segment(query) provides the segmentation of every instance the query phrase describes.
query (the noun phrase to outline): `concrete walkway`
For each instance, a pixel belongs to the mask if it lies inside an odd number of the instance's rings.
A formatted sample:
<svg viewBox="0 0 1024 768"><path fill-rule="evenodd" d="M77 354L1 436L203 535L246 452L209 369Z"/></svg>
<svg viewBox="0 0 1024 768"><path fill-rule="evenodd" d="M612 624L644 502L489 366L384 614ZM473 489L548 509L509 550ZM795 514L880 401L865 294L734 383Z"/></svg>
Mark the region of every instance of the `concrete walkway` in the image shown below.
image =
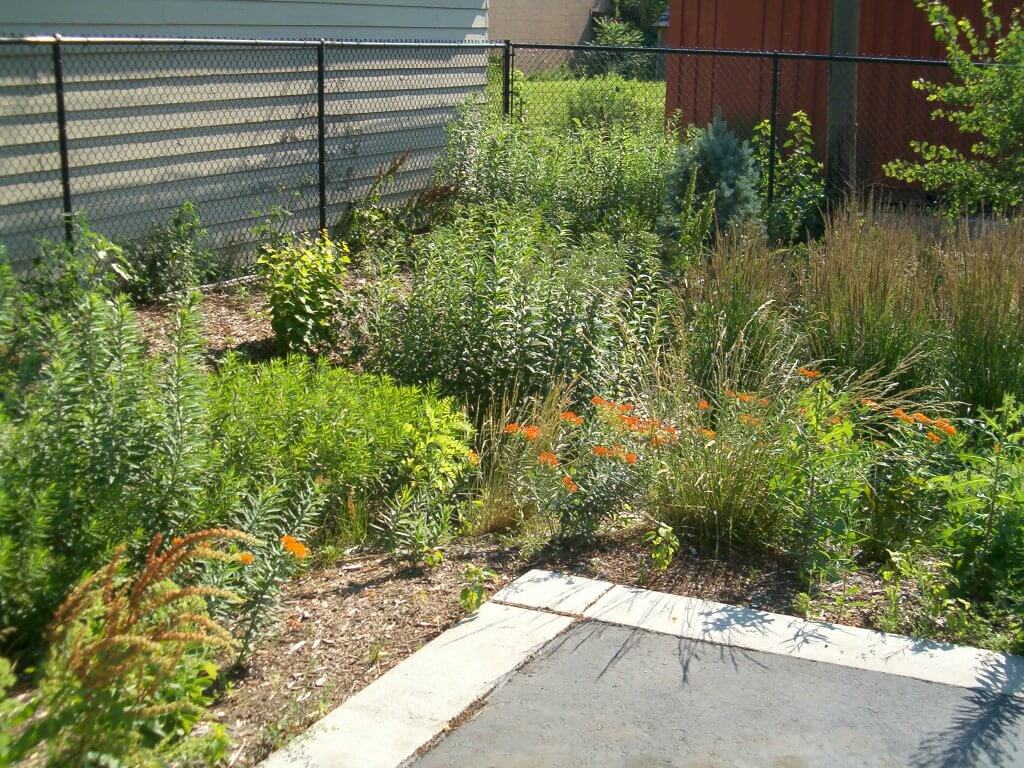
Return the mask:
<svg viewBox="0 0 1024 768"><path fill-rule="evenodd" d="M1024 766L1024 659L771 614L534 570L500 592L474 617L461 622L355 696L265 763L267 767L300 766L304 768L440 768L607 766L748 766L786 768L809 766Z"/></svg>

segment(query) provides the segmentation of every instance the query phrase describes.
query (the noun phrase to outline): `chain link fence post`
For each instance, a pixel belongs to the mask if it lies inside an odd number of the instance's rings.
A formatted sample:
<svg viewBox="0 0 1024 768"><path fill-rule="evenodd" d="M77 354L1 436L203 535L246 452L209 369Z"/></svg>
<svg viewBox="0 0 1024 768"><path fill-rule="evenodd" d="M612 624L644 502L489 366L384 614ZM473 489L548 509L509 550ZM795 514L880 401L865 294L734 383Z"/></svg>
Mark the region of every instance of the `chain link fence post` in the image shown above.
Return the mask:
<svg viewBox="0 0 1024 768"><path fill-rule="evenodd" d="M58 140L61 177L62 197L62 210L64 225L65 239L69 247L73 244L73 221L67 127L64 81L62 44L60 35L55 35L52 46Z"/></svg>
<svg viewBox="0 0 1024 768"><path fill-rule="evenodd" d="M320 39L317 49L317 111L318 155L319 229L322 234L327 228L326 173L326 126L325 103L325 63L326 39Z"/></svg>
<svg viewBox="0 0 1024 768"><path fill-rule="evenodd" d="M503 53L502 82L502 115L508 118L511 114L512 106L512 62L513 52L511 40L506 39L504 42Z"/></svg>

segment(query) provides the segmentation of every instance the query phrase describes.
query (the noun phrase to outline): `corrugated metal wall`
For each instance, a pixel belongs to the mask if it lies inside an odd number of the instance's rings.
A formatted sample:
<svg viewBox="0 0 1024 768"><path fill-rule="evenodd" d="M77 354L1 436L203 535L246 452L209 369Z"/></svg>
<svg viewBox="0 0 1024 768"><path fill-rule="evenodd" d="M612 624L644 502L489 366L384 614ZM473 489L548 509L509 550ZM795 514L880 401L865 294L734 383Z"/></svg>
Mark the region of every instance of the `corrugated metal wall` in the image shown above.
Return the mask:
<svg viewBox="0 0 1024 768"><path fill-rule="evenodd" d="M293 212L295 229L314 229L317 224L317 52L315 46L256 48L227 45L63 45L73 208L86 214L92 227L112 237L138 238L187 199L195 202L216 243L223 247L250 241L255 212L277 205ZM391 192L404 195L430 186L434 164L445 143L445 127L459 104L482 95L488 49L451 47L326 49L325 104L329 221L334 221L344 202L366 193L379 168L403 152L410 153ZM96 20L126 5L122 26L63 27L62 32L178 34L182 35L319 36L396 32L396 36L480 39L487 34L480 21L484 0L444 0L442 5L421 0L385 6L366 3L312 3L295 0L193 0L69 3L40 0L35 13L40 18L62 6L68 15ZM33 240L62 236L52 52L48 46L0 45L0 237L16 260L32 252ZM152 22L176 14L177 23L165 27L143 22L145 7ZM333 13L333 26L310 26L327 8ZM45 31L26 21L13 27L16 32ZM27 3L5 20L28 17Z"/></svg>
<svg viewBox="0 0 1024 768"><path fill-rule="evenodd" d="M669 46L687 47L828 53L830 37L830 0L671 0ZM864 183L883 183L882 164L893 159L910 157L909 140L922 139L967 147L968 142L950 126L930 119L932 107L910 83L919 78L940 81L948 74L944 67L879 64L858 65L858 162L860 178ZM671 57L667 69L667 108L681 110L685 120L704 124L719 110L741 131L770 115L771 63L754 59ZM868 55L942 59L944 54L923 14L911 0L862 0L859 53ZM808 113L813 121L817 148L823 151L827 111L828 63L784 60L781 65L779 111L784 118L799 109ZM956 15L979 19L979 0L946 0ZM996 10L1007 18L1016 0L995 0Z"/></svg>
<svg viewBox="0 0 1024 768"><path fill-rule="evenodd" d="M4 0L0 17L0 35L62 34L197 37L241 37L359 39L483 40L487 38L487 0Z"/></svg>

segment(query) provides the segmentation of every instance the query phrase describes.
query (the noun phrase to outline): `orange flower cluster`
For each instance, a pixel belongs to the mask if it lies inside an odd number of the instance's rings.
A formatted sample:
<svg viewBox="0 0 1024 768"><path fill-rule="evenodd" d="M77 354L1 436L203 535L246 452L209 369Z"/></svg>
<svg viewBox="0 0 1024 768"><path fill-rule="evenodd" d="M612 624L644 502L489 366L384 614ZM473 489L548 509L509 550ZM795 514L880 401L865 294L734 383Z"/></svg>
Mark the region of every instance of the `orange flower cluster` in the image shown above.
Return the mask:
<svg viewBox="0 0 1024 768"><path fill-rule="evenodd" d="M947 417L932 418L921 412L909 414L901 408L892 410L892 416L907 424L914 425L921 425L933 428L926 431L926 438L933 443L941 442L943 433L947 436L953 436L957 434L957 430Z"/></svg>
<svg viewBox="0 0 1024 768"><path fill-rule="evenodd" d="M555 468L559 463L558 457L552 451L546 451L539 454L538 459L539 463L543 466Z"/></svg>
<svg viewBox="0 0 1024 768"><path fill-rule="evenodd" d="M573 425L577 426L581 425L584 421L582 417L572 411L565 411L561 413L560 418L564 421Z"/></svg>
<svg viewBox="0 0 1024 768"><path fill-rule="evenodd" d="M705 411L709 410L711 406L709 402L705 399L698 400L697 406L698 410Z"/></svg>
<svg viewBox="0 0 1024 768"><path fill-rule="evenodd" d="M901 408L896 408L891 412L892 416L907 424L914 424L915 420L913 416L907 414L905 410Z"/></svg>
<svg viewBox="0 0 1024 768"><path fill-rule="evenodd" d="M881 406L875 401L868 398L861 398L860 403L871 410L878 410Z"/></svg>
<svg viewBox="0 0 1024 768"><path fill-rule="evenodd" d="M593 454L598 457L605 458L621 459L628 464L636 464L639 459L638 454L627 450L621 445L617 445L610 447L602 445L595 445L592 449Z"/></svg>
<svg viewBox="0 0 1024 768"><path fill-rule="evenodd" d="M806 367L802 367L798 369L798 374L805 378L813 380L818 378L821 376L821 372L817 370L811 369Z"/></svg>
<svg viewBox="0 0 1024 768"><path fill-rule="evenodd" d="M281 537L281 542L287 552L301 560L309 556L310 550L301 541L290 535L285 535Z"/></svg>
<svg viewBox="0 0 1024 768"><path fill-rule="evenodd" d="M700 434L708 440L712 440L716 438L716 433L714 430L706 428L698 428L697 430L699 434Z"/></svg>
<svg viewBox="0 0 1024 768"><path fill-rule="evenodd" d="M769 400L764 397L758 397L755 393L739 392L725 388L724 393L727 397L735 399L741 403L747 404L756 402L759 406L765 407L769 405Z"/></svg>
<svg viewBox="0 0 1024 768"><path fill-rule="evenodd" d="M470 449L467 454L467 458L470 465L475 467L480 465L480 457L478 453L474 450Z"/></svg>
<svg viewBox="0 0 1024 768"><path fill-rule="evenodd" d="M251 565L254 561L254 557L252 553L248 552L243 552L238 555L238 561L244 565Z"/></svg>
<svg viewBox="0 0 1024 768"><path fill-rule="evenodd" d="M570 475L564 475L561 479L562 484L570 494L574 493L579 490L579 487Z"/></svg>
<svg viewBox="0 0 1024 768"><path fill-rule="evenodd" d="M532 425L522 426L514 422L506 425L503 431L507 434L519 434L529 442L535 441L541 436L542 432L539 427Z"/></svg>
<svg viewBox="0 0 1024 768"><path fill-rule="evenodd" d="M595 395L591 400L592 404L600 408L624 414L633 412L636 409L634 405L626 403L620 404Z"/></svg>
<svg viewBox="0 0 1024 768"><path fill-rule="evenodd" d="M754 427L761 426L762 420L750 414L746 413L742 413L739 418L742 423L748 426Z"/></svg>

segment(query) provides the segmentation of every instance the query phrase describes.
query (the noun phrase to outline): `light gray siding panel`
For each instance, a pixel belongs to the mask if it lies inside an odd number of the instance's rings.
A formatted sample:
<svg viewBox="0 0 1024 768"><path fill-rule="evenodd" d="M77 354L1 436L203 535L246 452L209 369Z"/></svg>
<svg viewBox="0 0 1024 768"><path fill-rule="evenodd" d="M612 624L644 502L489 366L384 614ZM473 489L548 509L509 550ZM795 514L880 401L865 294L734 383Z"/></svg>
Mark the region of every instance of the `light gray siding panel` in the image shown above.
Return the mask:
<svg viewBox="0 0 1024 768"><path fill-rule="evenodd" d="M316 48L312 47L247 48L233 45L64 45L65 91L73 204L100 232L120 238L138 238L185 200L195 201L207 228L221 245L251 240L252 212L277 204L293 211L295 227L317 226ZM483 97L487 51L482 48L327 48L325 97L328 197L332 216L369 189L380 168L408 151L409 156L388 195L400 197L428 187L445 141L445 128L462 102ZM23 3L5 2L0 34L123 35L332 39L485 40L487 0L34 0ZM29 255L33 238L61 238L60 176L51 50L47 47L0 46L0 237L15 259Z"/></svg>
<svg viewBox="0 0 1024 768"><path fill-rule="evenodd" d="M23 35L52 33L141 35L179 37L263 37L286 38L480 40L487 36L486 0L407 0L376 3L345 0L32 0L28 2L6 2L0 29L5 34Z"/></svg>
<svg viewBox="0 0 1024 768"><path fill-rule="evenodd" d="M302 48L247 49L221 45L213 48L88 46L64 45L68 148L74 209L86 214L92 227L117 238L139 238L183 201L194 200L209 231L224 245L254 223L253 211L278 205L297 212L294 224L316 223L317 151L315 50ZM332 210L366 192L379 170L401 154L409 153L392 191L406 194L429 186L433 167L445 144L446 128L463 102L481 99L486 85L486 49L449 48L431 49L327 49L325 72L325 115L328 197ZM61 237L59 165L51 59L36 49L23 48L21 58L6 51L0 60L0 234L15 258L29 254L28 243L35 237Z"/></svg>

